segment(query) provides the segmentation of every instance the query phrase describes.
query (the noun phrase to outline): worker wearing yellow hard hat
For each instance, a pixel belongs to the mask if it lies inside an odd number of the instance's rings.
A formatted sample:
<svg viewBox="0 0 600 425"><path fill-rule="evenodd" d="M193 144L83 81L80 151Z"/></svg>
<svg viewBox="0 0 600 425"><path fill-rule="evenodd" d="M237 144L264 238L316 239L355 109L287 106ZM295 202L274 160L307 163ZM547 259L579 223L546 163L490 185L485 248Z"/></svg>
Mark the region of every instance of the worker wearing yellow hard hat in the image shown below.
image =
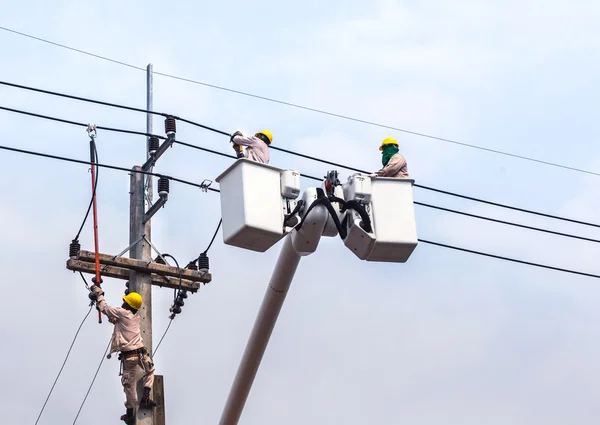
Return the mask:
<svg viewBox="0 0 600 425"><path fill-rule="evenodd" d="M231 136L231 141L233 144L233 149L236 151L238 158L244 157L261 163L268 164L270 159L269 147L272 143L273 139L272 133L268 130L261 130L251 137L244 136L241 132L237 131ZM242 152L241 146L246 146L245 152Z"/></svg>
<svg viewBox="0 0 600 425"><path fill-rule="evenodd" d="M406 159L399 152L399 145L395 138L391 137L386 137L382 142L379 149L382 153L382 162L383 168L379 170L376 174L381 177L407 178L409 177Z"/></svg>
<svg viewBox="0 0 600 425"><path fill-rule="evenodd" d="M154 381L154 365L151 355L144 346L140 330L141 319L138 313L143 304L142 296L138 293L126 291L126 295L122 297L123 303L120 307L112 307L107 304L104 298L104 293L99 285L95 284L90 288L90 298L96 301L96 306L99 311L108 317L109 321L114 327L108 358L111 358L112 353L119 352L119 358L122 364L122 377L121 381L126 399L125 403L126 413L120 417L128 425L135 423L136 413L138 406L136 371L139 366L142 370L141 378L144 388L142 399L139 403L139 408L147 408L151 409L157 406L157 403L150 399L150 395Z"/></svg>

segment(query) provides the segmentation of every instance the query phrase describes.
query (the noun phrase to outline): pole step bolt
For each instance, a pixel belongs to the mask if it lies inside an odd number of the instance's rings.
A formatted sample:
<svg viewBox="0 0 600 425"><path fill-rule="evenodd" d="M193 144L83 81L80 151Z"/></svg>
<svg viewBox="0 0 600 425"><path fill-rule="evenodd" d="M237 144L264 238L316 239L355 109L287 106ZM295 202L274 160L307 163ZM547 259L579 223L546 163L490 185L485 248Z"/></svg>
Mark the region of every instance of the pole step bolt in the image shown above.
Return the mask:
<svg viewBox="0 0 600 425"><path fill-rule="evenodd" d="M168 178L163 176L159 178L158 183L158 192L160 196L168 195L170 187L170 182Z"/></svg>
<svg viewBox="0 0 600 425"><path fill-rule="evenodd" d="M167 135L176 133L176 121L174 117L170 115L166 117L165 122L165 132Z"/></svg>
<svg viewBox="0 0 600 425"><path fill-rule="evenodd" d="M158 137L156 136L151 136L148 143L148 152L151 154L155 153L159 148L160 146L160 141Z"/></svg>

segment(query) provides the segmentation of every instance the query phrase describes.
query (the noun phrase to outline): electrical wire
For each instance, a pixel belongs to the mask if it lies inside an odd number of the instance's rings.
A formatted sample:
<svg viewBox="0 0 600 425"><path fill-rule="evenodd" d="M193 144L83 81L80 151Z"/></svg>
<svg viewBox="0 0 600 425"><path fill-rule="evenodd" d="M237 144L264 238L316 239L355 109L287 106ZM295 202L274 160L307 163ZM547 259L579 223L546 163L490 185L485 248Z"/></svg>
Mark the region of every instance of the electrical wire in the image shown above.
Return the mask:
<svg viewBox="0 0 600 425"><path fill-rule="evenodd" d="M540 264L527 262L506 257L497 256L495 255L466 249L424 240L418 240L424 243L432 244L471 253L505 260L543 268L555 270L598 278L600 278L600 276L566 269L562 269ZM75 163L85 164L89 164L89 162L80 160L35 152L4 146L0 146L1 149L38 156ZM134 172L162 177L160 174L140 171L135 171L122 167L113 166L104 164L97 164L95 165L117 170L124 171L129 173ZM191 182L181 179L175 178L168 176L163 176L171 180L196 187L205 188L200 184ZM220 194L220 190L208 187L207 189Z"/></svg>
<svg viewBox="0 0 600 425"><path fill-rule="evenodd" d="M73 422L73 425L75 425L76 422L82 410L90 392L94 384L99 371L103 363L109 349L111 345L112 339L113 338L111 338L102 357L101 361L96 371L85 396L81 404L77 414Z"/></svg>
<svg viewBox="0 0 600 425"><path fill-rule="evenodd" d="M600 242L600 240L578 236L520 224L467 213L451 209L415 201L414 204L426 207L485 220L527 229L596 243ZM415 186L434 191L483 203L527 213L593 227L600 228L600 225L596 224L524 209L458 194L415 184ZM362 173L368 173L367 171L354 168L337 163L280 148L275 149L305 158L325 163L333 166L350 169ZM184 142L175 140L174 143L224 157L236 159L236 157L232 155ZM0 149L5 149L23 153L27 153L57 159L67 160L72 162L89 164L88 162L32 152L19 149L0 146ZM168 176L163 176L169 179L200 188L204 188L212 191L216 191L216 189L197 184ZM78 238L88 217L93 200L93 195L86 213L86 215L78 232L76 239ZM98 167L105 167L125 171L126 169L119 167L97 164ZM159 177L164 175L156 173L141 171L142 174L157 176ZM307 175L302 176L317 181L323 181L319 177ZM97 177L94 189L94 194L97 186ZM45 118L53 119L55 118L43 116ZM218 226L214 236L219 230Z"/></svg>
<svg viewBox="0 0 600 425"><path fill-rule="evenodd" d="M170 318L169 323L159 342L156 347L152 355L153 359L156 355L156 351L157 352L163 340L168 332L171 325L173 321L173 318Z"/></svg>
<svg viewBox="0 0 600 425"><path fill-rule="evenodd" d="M468 249L426 240L418 239L418 241L424 243L433 245L445 248L488 257L521 264L562 272L600 279L600 275L592 274L578 271L550 266L526 261L498 255Z"/></svg>
<svg viewBox="0 0 600 425"><path fill-rule="evenodd" d="M0 84L3 85L12 87L56 96L80 101L102 105L121 109L167 117L168 114L163 113L120 104L112 103L79 96L71 95L64 93L56 92L32 87L8 82L4 81L0 81Z"/></svg>
<svg viewBox="0 0 600 425"><path fill-rule="evenodd" d="M501 220L492 218L469 213L433 205L414 201L413 204L430 208L461 215L507 225L536 231L560 236L577 239L590 242L600 243L600 240L591 238L584 237L576 235L564 233L553 231L547 229L539 228Z"/></svg>
<svg viewBox="0 0 600 425"><path fill-rule="evenodd" d="M221 218L216 229L212 238L206 250L202 253L207 254L213 243L217 235L222 223L222 218Z"/></svg>
<svg viewBox="0 0 600 425"><path fill-rule="evenodd" d="M106 164L97 163L95 166L130 173L136 173L158 177L163 177L173 181L198 188L215 192L219 192L219 190L204 185L162 174L139 170L135 170L128 168ZM13 152L31 155L45 158L86 165L91 165L90 161L81 160L62 156L49 154L17 148L0 145L0 150L5 150Z"/></svg>
<svg viewBox="0 0 600 425"><path fill-rule="evenodd" d="M67 124L84 127L88 127L88 124L83 123L64 119L41 114L34 113L7 107L0 106L0 110L3 110L11 112L35 117ZM127 134L137 135L149 137L156 137L165 141L166 137L144 132L137 131L110 127L100 126L96 126L96 129Z"/></svg>
<svg viewBox="0 0 600 425"><path fill-rule="evenodd" d="M91 305L88 311L81 322L79 326L71 343L65 358L59 371L50 390L49 394L48 394L35 423L37 425L48 402L58 380L61 375L64 368L66 364L73 347L77 339L81 329L90 314L92 310L92 306Z"/></svg>
<svg viewBox="0 0 600 425"><path fill-rule="evenodd" d="M486 204L544 217L593 227L600 228L600 224L597 224L539 212L485 200L418 184L414 184L415 187ZM368 171L338 163L286 149L278 147L271 146L270 149L282 152L318 162L366 174L371 174ZM84 126L88 126L85 124L71 121L45 115L37 114L0 106L0 109L32 116L40 118L53 120L69 124ZM172 143L230 158L237 159L237 157L189 143L176 140ZM147 133L97 126L98 129L148 136L153 136ZM228 133L209 127L194 123L206 129L223 134L228 135ZM303 177L319 181L324 180L317 177L302 174ZM155 136L164 139L166 138L162 136ZM194 122L185 120L192 124Z"/></svg>
<svg viewBox="0 0 600 425"><path fill-rule="evenodd" d="M94 184L90 201L85 215L77 234L73 240L78 240L81 233L89 216L89 214L93 205L93 202L96 194L98 181L98 170L96 170L95 175ZM96 161L98 161L98 155L97 148L95 143L92 138L92 144Z"/></svg>
<svg viewBox="0 0 600 425"><path fill-rule="evenodd" d="M372 126L387 129L421 137L453 144L514 158L592 175L600 176L600 173L534 158L463 142L447 138L414 131L373 121L361 119L342 114L335 113L316 108L314 108L280 100L273 98L250 93L200 81L160 72L153 71L153 74L159 75L164 77L232 93L290 107ZM131 64L88 52L38 37L4 27L0 27L0 29L9 32L39 41L86 55L145 72L145 68L137 66Z"/></svg>

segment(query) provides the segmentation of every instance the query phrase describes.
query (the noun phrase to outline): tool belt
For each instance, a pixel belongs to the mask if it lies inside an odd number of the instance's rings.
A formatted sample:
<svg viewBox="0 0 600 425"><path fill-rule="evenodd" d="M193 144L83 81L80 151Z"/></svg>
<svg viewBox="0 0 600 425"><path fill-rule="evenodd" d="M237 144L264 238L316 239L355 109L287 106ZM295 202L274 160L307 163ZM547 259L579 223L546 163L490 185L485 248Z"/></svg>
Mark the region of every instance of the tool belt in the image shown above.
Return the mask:
<svg viewBox="0 0 600 425"><path fill-rule="evenodd" d="M143 347L135 350L125 351L121 351L118 356L119 360L136 357L144 355L148 352L147 351L145 347Z"/></svg>

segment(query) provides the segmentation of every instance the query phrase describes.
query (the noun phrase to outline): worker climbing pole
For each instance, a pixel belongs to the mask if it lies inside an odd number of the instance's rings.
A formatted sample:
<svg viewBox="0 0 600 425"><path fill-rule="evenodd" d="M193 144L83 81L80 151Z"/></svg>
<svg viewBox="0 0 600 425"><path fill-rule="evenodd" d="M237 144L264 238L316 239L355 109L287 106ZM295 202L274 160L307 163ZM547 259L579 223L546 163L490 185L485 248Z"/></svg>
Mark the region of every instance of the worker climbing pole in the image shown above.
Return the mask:
<svg viewBox="0 0 600 425"><path fill-rule="evenodd" d="M90 138L90 161L92 184L92 193L93 227L95 254L95 277L92 278L92 282L96 285L100 287L102 282L100 268L99 251L98 228L97 205L97 187L96 183L97 161L97 151L95 141L97 134L95 125L88 125L87 131ZM102 318L100 310L98 310L98 322L102 324ZM91 298L94 294L89 294Z"/></svg>

